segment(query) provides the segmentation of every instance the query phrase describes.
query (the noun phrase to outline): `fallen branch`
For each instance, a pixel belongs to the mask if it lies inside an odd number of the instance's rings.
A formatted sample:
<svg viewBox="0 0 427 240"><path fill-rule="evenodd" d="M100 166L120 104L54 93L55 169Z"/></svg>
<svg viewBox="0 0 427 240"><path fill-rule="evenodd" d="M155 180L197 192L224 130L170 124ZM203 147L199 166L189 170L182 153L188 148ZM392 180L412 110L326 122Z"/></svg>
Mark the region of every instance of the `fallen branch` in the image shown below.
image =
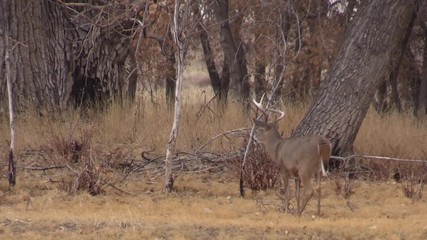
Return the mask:
<svg viewBox="0 0 427 240"><path fill-rule="evenodd" d="M333 159L347 161L353 158L363 158L367 159L384 160L392 161L409 162L413 162L426 163L427 165L427 160L421 160L409 159L405 159L389 157L379 156L363 155L359 155L355 154L357 155L352 155L347 157L333 156L330 157Z"/></svg>

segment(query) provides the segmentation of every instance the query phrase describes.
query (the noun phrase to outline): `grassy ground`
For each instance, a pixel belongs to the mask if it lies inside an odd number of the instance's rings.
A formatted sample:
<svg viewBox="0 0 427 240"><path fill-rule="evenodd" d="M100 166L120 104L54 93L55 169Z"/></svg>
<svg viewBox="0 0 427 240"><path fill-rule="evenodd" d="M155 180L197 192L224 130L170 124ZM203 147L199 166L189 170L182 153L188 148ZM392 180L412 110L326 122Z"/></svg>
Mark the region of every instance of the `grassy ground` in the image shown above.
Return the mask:
<svg viewBox="0 0 427 240"><path fill-rule="evenodd" d="M107 189L107 194L94 196L84 193L73 196L61 191L33 173L21 173L19 179L19 187L11 191L4 191L0 198L0 239L183 239L366 239L427 239L427 224L425 220L427 205L425 199L413 201L404 196L400 185L392 182L356 182L353 195L348 200L335 193L335 184L330 180L323 181L322 217L313 217L315 210L315 201L311 201L301 217L283 213L282 207L273 190L249 193L245 198L239 198L237 181L223 173L205 174L191 174L180 176L175 193L163 194L161 181L149 182L143 178L134 178L127 181L126 186L134 195L119 194L112 189ZM0 189L6 189L5 180Z"/></svg>
<svg viewBox="0 0 427 240"><path fill-rule="evenodd" d="M232 172L225 161L221 161L222 167L212 168L205 164L198 170L178 170L174 193L164 194L161 160L156 167L130 171L126 168L129 164L142 163L141 152L151 150L151 157L164 155L171 124L172 115L163 103L161 96L143 96L143 102L125 108L115 105L102 113L69 111L60 117L42 117L30 112L17 116L18 185L11 189L7 186L6 166L1 164L0 199L0 239L232 239L427 239L427 224L425 220L427 209L426 198L407 198L404 190L412 187L417 189L418 184L395 183L391 178L393 166L379 164L382 176L348 183L340 178L325 179L322 184L322 216L314 218L315 200L311 201L301 217L283 213L283 204L276 195L277 188L254 192L248 191L244 198L239 197L237 174ZM244 115L238 103L231 102L223 113L212 104L207 104L212 94L204 89L187 87L177 151L191 153L196 151L216 153L219 157L239 150L242 146L242 134L237 132L212 140L212 137L230 130L251 127L250 117ZM355 143L357 153L416 159L427 159L427 122L415 119L409 114L389 114L382 117L370 110L365 120ZM85 191L74 192L69 190L86 170L97 173L92 178L104 179L103 193L93 196ZM285 104L287 114L279 127L287 136L301 119L307 107L304 103L298 106ZM8 133L7 118L0 119L0 158L6 160ZM82 146L82 156L92 167L74 162L69 146L74 140ZM33 167L65 165L73 167L39 171ZM345 199L342 189L349 183ZM291 208L296 208L293 200Z"/></svg>

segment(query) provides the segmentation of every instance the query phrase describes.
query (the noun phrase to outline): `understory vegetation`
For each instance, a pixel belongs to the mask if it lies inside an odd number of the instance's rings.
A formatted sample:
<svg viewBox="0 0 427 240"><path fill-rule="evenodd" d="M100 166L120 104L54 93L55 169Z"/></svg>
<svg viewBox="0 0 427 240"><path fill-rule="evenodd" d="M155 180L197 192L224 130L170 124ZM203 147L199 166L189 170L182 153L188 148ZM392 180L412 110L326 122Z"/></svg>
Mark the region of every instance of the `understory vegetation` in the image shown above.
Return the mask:
<svg viewBox="0 0 427 240"><path fill-rule="evenodd" d="M389 239L410 239L427 237L427 225L423 225L419 212L425 212L426 198L422 191L427 175L426 162L414 162L383 160L356 157L357 168L353 178L349 178L345 168L337 168L323 183L322 218L313 219L315 201L311 201L303 218L284 214L278 193L280 188L279 173L269 162L260 145L254 145L245 169L243 177L248 194L240 199L238 188L241 162L255 112L245 113L239 103L230 101L225 109L216 107L209 89L185 85L181 127L174 159L175 191L170 194L163 193L164 155L172 119L172 112L163 99L163 94L139 96L137 102L131 105L115 103L100 110L70 109L67 113L42 115L31 111L21 112L16 118L17 140L18 186L9 190L6 181L6 161L1 162L0 211L1 236L17 235L22 237L43 238L53 231L59 237L69 237L78 232L90 238L96 236L137 238L141 236L164 239L174 238L197 239L234 237L245 239L260 236L274 239L287 235L292 238L351 238L358 236L356 231L366 231L360 238L379 237ZM356 155L372 155L403 159L427 159L427 125L425 119L417 119L411 114L390 112L382 115L371 109L365 119L354 145ZM278 127L284 136L289 136L308 108L308 103L294 103L282 102L280 108L286 109L286 115ZM7 157L9 133L6 115L0 121L0 153L3 160ZM398 230L401 224L412 225L407 230ZM42 219L46 224L36 223ZM134 231L125 233L126 228Z"/></svg>

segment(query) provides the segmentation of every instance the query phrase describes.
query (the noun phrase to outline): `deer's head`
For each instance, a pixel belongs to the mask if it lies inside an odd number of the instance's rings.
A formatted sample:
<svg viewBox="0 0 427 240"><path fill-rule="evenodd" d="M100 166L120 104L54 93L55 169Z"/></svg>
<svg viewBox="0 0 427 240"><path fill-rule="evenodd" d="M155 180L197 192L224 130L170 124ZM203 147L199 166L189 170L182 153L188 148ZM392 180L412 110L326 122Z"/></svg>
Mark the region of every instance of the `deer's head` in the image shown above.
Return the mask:
<svg viewBox="0 0 427 240"><path fill-rule="evenodd" d="M255 132L254 137L257 142L263 143L274 137L276 137L278 133L276 128L275 127L274 123L268 123L255 119L253 119L255 126Z"/></svg>
<svg viewBox="0 0 427 240"><path fill-rule="evenodd" d="M253 120L255 125L255 140L259 142L263 143L274 140L278 138L281 138L279 133L276 128L275 124L284 117L285 113L282 111L275 110L263 107L261 103L262 99L261 99L259 103L254 100L252 101L255 105L261 112L264 116L265 117L265 121L261 121L256 119ZM274 121L270 123L267 122L268 118L267 110L268 111L278 113L280 114L279 118L278 118Z"/></svg>

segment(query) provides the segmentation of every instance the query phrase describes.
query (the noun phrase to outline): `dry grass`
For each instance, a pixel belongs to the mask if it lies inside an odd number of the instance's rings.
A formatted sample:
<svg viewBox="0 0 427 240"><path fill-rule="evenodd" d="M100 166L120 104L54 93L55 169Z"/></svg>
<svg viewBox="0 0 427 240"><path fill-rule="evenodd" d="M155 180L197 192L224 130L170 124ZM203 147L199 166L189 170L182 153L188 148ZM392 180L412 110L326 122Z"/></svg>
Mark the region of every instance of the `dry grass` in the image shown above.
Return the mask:
<svg viewBox="0 0 427 240"><path fill-rule="evenodd" d="M283 213L282 204L275 194L277 188L266 191L248 192L245 198L238 197L238 180L230 170L221 171L181 172L175 182L176 190L170 194L163 193L163 180L161 172L140 171L129 175L122 169L113 167L115 162L125 162L130 159L139 163L143 161L140 156L142 151L155 149L150 156L163 156L170 129L172 114L164 103L161 93L152 100L147 96L143 96L143 101L130 107L113 106L101 113L72 111L65 113L63 117L56 116L42 117L30 112L19 115L17 120L18 138L18 185L12 189L8 188L5 176L6 167L1 164L0 201L0 238L37 239L260 239L427 239L427 227L425 216L427 208L425 197L418 199L405 197L402 184L386 179L380 182L358 180L352 183L354 193L346 199L336 192L336 182L332 179L323 181L322 216L313 218L315 211L315 201L311 201L301 218ZM419 121L408 115L390 114L382 117L370 110L355 142L355 148L358 153L417 159L426 159L427 125L425 121ZM185 90L184 107L177 151L193 152L215 136L229 130L250 127L250 118L244 115L238 103L231 102L225 113L218 110L214 104L205 105L212 98L209 90L187 86ZM61 179L71 174L67 169L55 169L43 171L23 169L30 166L64 164L64 162L78 170L84 167L84 163L93 162L104 180L111 180L119 190L107 184L102 186L105 193L93 196L85 191L71 195L61 187ZM216 139L201 150L221 154L231 152L242 147L242 134L232 134ZM306 105L296 106L286 105L287 115L279 127L288 136L303 116ZM6 159L8 132L6 119L0 119L0 159ZM76 161L68 145L74 141L83 146ZM39 151L43 151L45 159L35 155Z"/></svg>
<svg viewBox="0 0 427 240"><path fill-rule="evenodd" d="M150 183L144 179L132 178L127 186L136 196L124 196L111 193L94 197L84 193L72 196L59 191L45 182L34 181L37 177L32 174L26 173L19 176L19 187L0 196L0 238L40 239L78 239L104 239L108 238L131 239L281 239L408 239L425 239L427 235L427 226L424 215L427 210L427 203L423 200L414 202L404 197L399 185L388 182L382 183L356 182L357 193L349 199L344 199L334 193L333 185L328 181L323 182L324 197L322 204L322 217L312 218L315 211L315 201L311 201L306 211L301 218L283 213L281 205L273 191L249 193L244 199L237 196L238 184L223 174L194 174L181 176L175 192L170 194L163 193L161 182ZM210 179L206 183L202 179ZM5 188L3 180L1 188Z"/></svg>
<svg viewBox="0 0 427 240"><path fill-rule="evenodd" d="M400 114L396 112L392 112L382 116L380 115L371 108L363 123L356 140L355 145L356 152L358 152L375 155L413 159L427 159L427 119L416 119L411 113L404 113Z"/></svg>

